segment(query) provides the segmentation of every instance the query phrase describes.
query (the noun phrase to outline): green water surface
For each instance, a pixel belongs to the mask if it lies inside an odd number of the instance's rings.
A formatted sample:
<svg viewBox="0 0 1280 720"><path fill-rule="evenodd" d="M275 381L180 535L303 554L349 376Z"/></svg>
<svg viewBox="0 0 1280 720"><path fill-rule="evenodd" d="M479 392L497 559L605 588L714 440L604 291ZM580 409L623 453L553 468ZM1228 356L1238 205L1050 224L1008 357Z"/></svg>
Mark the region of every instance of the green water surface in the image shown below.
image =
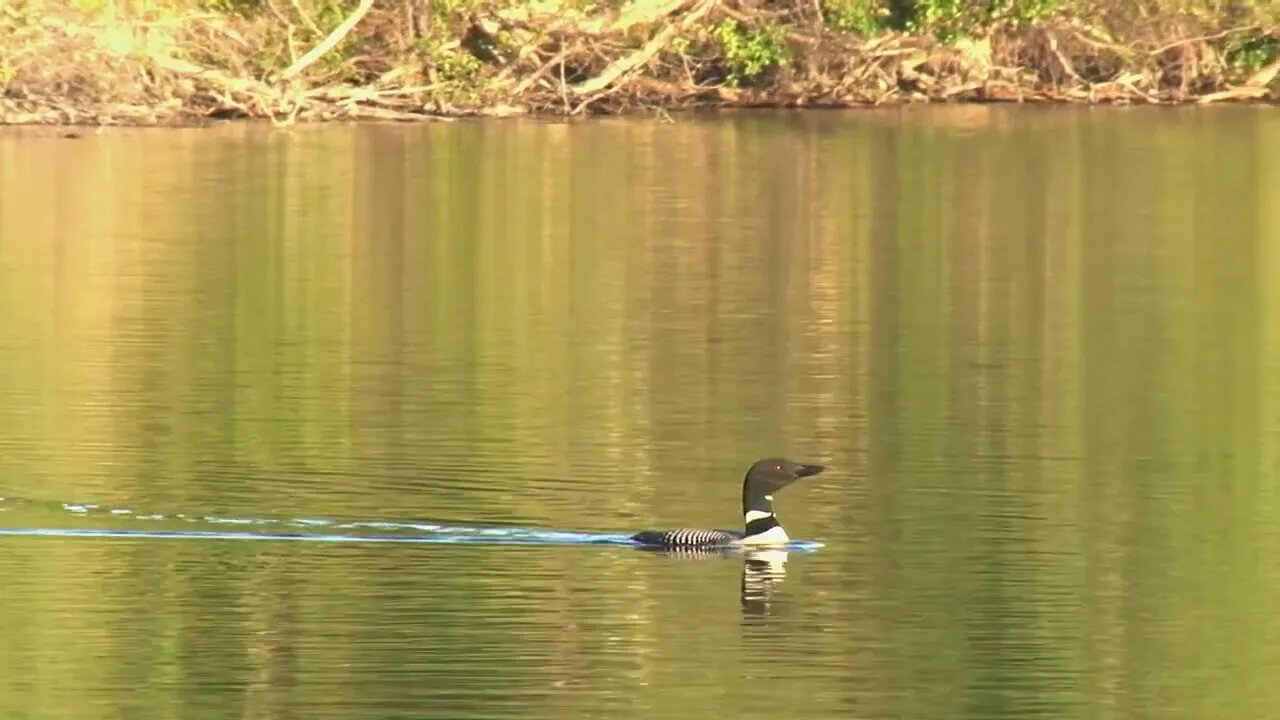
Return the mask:
<svg viewBox="0 0 1280 720"><path fill-rule="evenodd" d="M1280 507L1280 114L1258 109L1054 111L963 106L958 109L602 121L569 125L521 121L203 130L109 130L72 140L36 130L0 133L0 492L45 501L0 510L0 528L138 527L139 519L69 517L58 502L100 502L159 512L445 521L614 532L682 525L737 527L741 473L754 458L779 453L832 468L778 494L778 513L792 536L826 544L758 577L738 559L674 559L618 547L317 544L258 541L0 537L0 718L373 719L445 718L1006 719L1273 718L1280 707Z"/></svg>

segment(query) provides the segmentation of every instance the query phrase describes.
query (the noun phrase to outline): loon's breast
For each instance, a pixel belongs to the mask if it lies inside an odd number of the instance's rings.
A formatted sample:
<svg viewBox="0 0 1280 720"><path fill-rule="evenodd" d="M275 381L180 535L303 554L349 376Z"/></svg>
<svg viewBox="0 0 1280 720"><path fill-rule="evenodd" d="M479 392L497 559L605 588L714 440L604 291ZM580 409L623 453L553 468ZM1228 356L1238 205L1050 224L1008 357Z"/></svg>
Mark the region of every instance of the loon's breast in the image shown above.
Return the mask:
<svg viewBox="0 0 1280 720"><path fill-rule="evenodd" d="M788 543L790 539L783 527L779 524L774 524L766 530L748 535L742 537L740 542L745 545L780 545Z"/></svg>

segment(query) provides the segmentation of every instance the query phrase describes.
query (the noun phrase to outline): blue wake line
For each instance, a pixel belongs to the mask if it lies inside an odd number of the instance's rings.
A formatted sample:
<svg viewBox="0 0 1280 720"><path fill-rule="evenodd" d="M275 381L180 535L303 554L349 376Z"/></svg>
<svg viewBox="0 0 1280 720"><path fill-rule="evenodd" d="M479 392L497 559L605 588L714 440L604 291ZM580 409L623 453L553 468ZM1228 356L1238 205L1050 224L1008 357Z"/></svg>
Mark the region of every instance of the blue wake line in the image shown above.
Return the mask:
<svg viewBox="0 0 1280 720"><path fill-rule="evenodd" d="M422 522L406 522L371 520L343 522L316 518L273 519L240 517L144 514L125 508L113 508L90 504L52 503L64 511L79 517L101 515L149 522L176 521L214 525L256 526L282 526L301 529L280 531L154 529L30 527L0 528L0 536L236 540L374 543L548 545L589 544L640 547L629 534L551 530L537 528L461 526ZM784 548L789 551L808 552L824 546L821 542L793 540ZM0 513L21 502L42 502L18 498L0 498Z"/></svg>
<svg viewBox="0 0 1280 720"><path fill-rule="evenodd" d="M0 536L40 536L63 537L181 539L254 540L329 542L393 543L432 544L438 543L471 544L601 544L635 545L627 535L525 531L530 534L502 536L498 535L462 535L458 534L420 535L333 534L323 533L284 533L231 531L101 529L68 528L0 528Z"/></svg>

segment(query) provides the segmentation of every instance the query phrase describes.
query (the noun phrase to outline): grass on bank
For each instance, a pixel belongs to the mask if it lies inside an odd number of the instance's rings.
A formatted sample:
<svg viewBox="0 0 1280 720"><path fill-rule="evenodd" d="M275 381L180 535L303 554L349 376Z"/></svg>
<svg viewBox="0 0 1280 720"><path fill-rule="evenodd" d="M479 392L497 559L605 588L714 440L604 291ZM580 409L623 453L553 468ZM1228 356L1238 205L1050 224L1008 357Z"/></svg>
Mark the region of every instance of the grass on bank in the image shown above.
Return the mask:
<svg viewBox="0 0 1280 720"><path fill-rule="evenodd" d="M1038 101L1155 103L1276 100L1280 55L1280 0L1260 2L1075 0L635 0L626 3L577 0L73 0L12 0L0 7L0 120L7 122L169 122L215 117L269 117L279 122L359 117L404 118L464 114L554 113L567 115L698 106L845 106L910 101Z"/></svg>

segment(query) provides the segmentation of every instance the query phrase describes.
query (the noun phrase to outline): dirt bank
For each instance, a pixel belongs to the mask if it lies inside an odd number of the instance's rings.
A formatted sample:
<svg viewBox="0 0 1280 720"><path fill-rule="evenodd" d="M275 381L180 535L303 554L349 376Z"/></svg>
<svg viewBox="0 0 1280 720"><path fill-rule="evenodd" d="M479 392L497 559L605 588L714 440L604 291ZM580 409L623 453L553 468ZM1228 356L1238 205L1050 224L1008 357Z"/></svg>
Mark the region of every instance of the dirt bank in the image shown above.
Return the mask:
<svg viewBox="0 0 1280 720"><path fill-rule="evenodd" d="M11 124L194 124L218 118L268 118L281 123L359 118L420 119L473 115L663 112L700 106L845 107L907 102L1052 102L1103 103L1274 102L1280 98L1280 24L1265 10L1248 7L1212 12L1156 3L1089 4L1076 10L1071 2L973 3L982 13L954 0L943 3L954 12L924 15L925 4L866 0L645 0L596 6L570 0L470 2L463 0L348 0L324 3L299 0L220 0L212 5L125 11L113 3L86 9L86 2L19 0L0 8L0 122Z"/></svg>

